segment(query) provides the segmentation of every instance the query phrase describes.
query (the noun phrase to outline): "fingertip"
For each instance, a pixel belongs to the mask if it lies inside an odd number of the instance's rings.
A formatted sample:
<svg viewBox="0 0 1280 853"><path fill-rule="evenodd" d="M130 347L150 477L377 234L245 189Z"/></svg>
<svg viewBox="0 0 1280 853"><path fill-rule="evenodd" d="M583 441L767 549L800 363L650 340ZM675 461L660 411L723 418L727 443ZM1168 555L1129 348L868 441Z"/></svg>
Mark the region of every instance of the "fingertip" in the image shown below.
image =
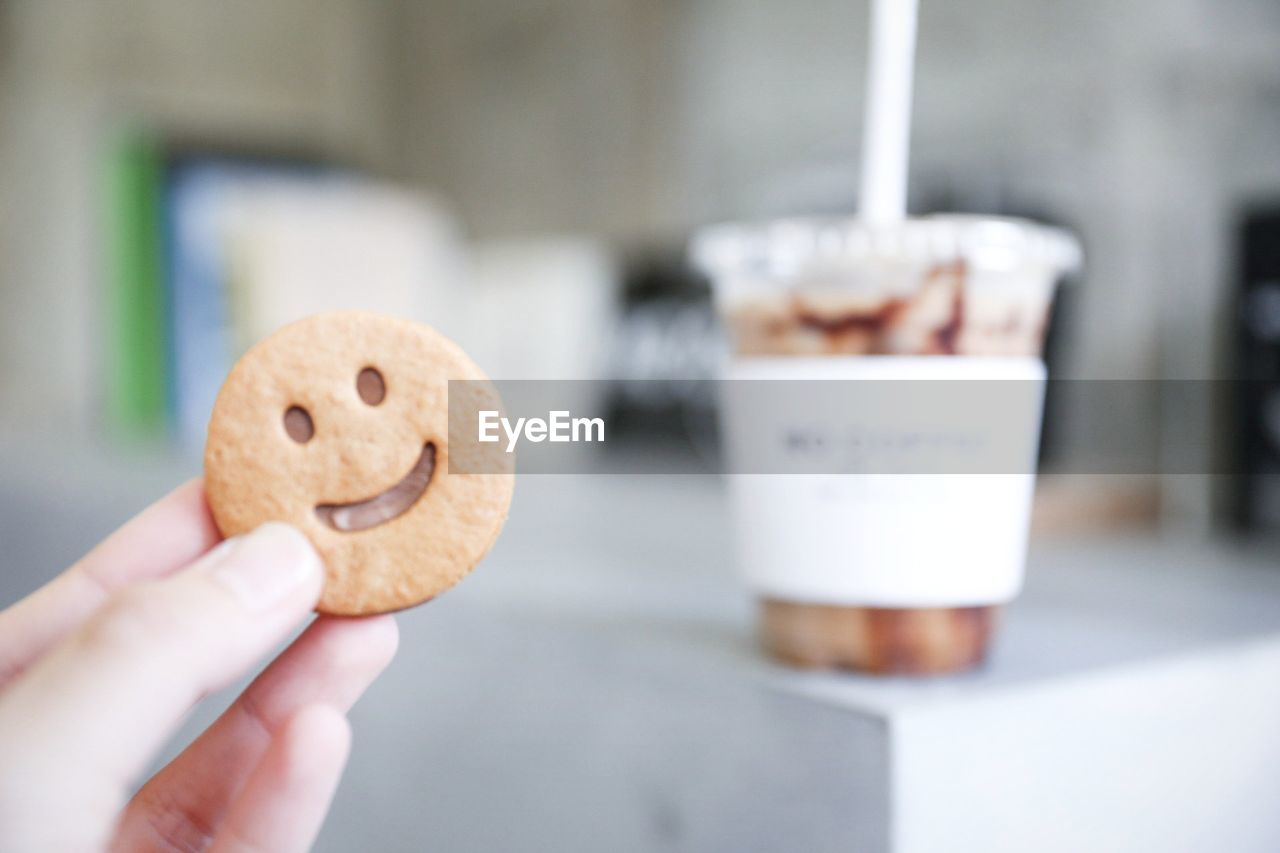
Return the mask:
<svg viewBox="0 0 1280 853"><path fill-rule="evenodd" d="M329 704L314 703L302 707L290 719L283 734L290 756L289 766L294 773L309 775L327 768L341 767L345 762L350 750L352 735L351 726L345 715Z"/></svg>
<svg viewBox="0 0 1280 853"><path fill-rule="evenodd" d="M382 668L388 665L394 658L398 650L400 639L398 623L391 614L369 617L363 617L362 621L366 623L364 630L367 636L366 641L369 647L371 659L381 663Z"/></svg>
<svg viewBox="0 0 1280 853"><path fill-rule="evenodd" d="M325 661L325 670L330 673L343 673L344 678L357 678L362 685L361 690L390 664L399 647L399 629L395 619L389 615L365 617L346 617L320 616L304 637L298 651L305 651L312 660Z"/></svg>
<svg viewBox="0 0 1280 853"><path fill-rule="evenodd" d="M319 555L310 539L297 527L284 521L272 520L259 525L250 535L255 535L275 538L292 550L299 559L308 558L319 565L320 561Z"/></svg>
<svg viewBox="0 0 1280 853"><path fill-rule="evenodd" d="M181 502L185 504L208 510L209 506L205 493L203 479L202 477L195 477L185 481L170 492L169 499Z"/></svg>
<svg viewBox="0 0 1280 853"><path fill-rule="evenodd" d="M243 605L253 610L263 610L281 605L313 607L321 594L324 580L323 564L317 552L304 534L292 525L274 521L262 524L247 535L230 540L230 547L217 549L209 555L210 576L231 591Z"/></svg>
<svg viewBox="0 0 1280 853"><path fill-rule="evenodd" d="M284 729L273 741L241 791L220 829L213 850L308 850L317 836L342 774L351 745L351 729L344 715L330 705L314 702L302 707L290 717Z"/></svg>
<svg viewBox="0 0 1280 853"><path fill-rule="evenodd" d="M325 568L323 560L313 543L297 526L281 521L268 521L257 528L251 535L268 537L273 541L278 542L285 551L287 559L303 567L303 571L308 572L315 587L317 601L322 590L325 577Z"/></svg>
<svg viewBox="0 0 1280 853"><path fill-rule="evenodd" d="M202 478L194 478L187 481L172 491L161 503L166 504L170 502L179 509L180 513L194 524L200 540L212 545L221 540L222 536L218 528L205 494Z"/></svg>

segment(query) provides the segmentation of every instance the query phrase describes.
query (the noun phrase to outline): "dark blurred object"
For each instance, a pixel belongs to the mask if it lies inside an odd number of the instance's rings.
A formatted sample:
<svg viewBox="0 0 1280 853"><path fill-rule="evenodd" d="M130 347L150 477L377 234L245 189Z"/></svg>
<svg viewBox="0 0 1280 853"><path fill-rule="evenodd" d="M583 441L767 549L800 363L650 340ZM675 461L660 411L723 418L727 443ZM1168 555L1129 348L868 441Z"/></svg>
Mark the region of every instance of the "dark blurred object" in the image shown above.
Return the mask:
<svg viewBox="0 0 1280 853"><path fill-rule="evenodd" d="M1231 520L1237 529L1252 532L1280 529L1280 206L1271 205L1248 208L1241 222L1238 247L1237 282L1230 332L1234 343L1234 363L1231 371L1234 419L1230 427L1232 457Z"/></svg>
<svg viewBox="0 0 1280 853"><path fill-rule="evenodd" d="M636 250L625 261L622 310L613 355L612 378L620 380L611 395L610 407L615 439L644 446L659 445L672 452L715 453L714 411L716 405L708 383L687 381L714 378L725 343L711 305L708 282L689 266L683 243Z"/></svg>

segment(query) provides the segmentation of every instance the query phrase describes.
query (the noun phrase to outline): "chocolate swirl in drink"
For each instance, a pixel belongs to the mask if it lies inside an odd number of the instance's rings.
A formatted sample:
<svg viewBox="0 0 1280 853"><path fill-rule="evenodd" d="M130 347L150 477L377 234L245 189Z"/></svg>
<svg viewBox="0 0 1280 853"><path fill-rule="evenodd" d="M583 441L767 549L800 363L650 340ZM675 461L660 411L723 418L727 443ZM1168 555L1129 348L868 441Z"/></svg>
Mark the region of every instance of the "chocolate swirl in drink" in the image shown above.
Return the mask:
<svg viewBox="0 0 1280 853"><path fill-rule="evenodd" d="M1060 271L1075 265L1078 250L1069 236L1027 223L959 217L912 220L878 232L859 223L823 222L773 223L760 226L722 226L706 233L695 246L695 260L711 274L738 365L756 359L833 357L920 356L1035 359L1041 352L1054 282ZM954 606L896 606L924 602L841 600L850 594L835 589L825 599L777 594L784 581L760 594L764 646L776 657L794 665L840 667L883 673L940 673L968 668L982 662L990 645L1001 600L955 601ZM848 566L851 572L897 572L902 566ZM1012 520L1010 537L1025 537L1025 520ZM829 559L840 560L839 539L833 536ZM929 519L919 519L921 534L928 535ZM770 523L767 514L750 523Z"/></svg>
<svg viewBox="0 0 1280 853"><path fill-rule="evenodd" d="M966 290L967 265L959 259L930 267L916 292L905 295L843 291L835 287L751 300L729 309L727 320L735 353L741 356L888 355L952 355L997 356L1039 355L1044 334L1048 305L1037 293L1014 295L969 294Z"/></svg>

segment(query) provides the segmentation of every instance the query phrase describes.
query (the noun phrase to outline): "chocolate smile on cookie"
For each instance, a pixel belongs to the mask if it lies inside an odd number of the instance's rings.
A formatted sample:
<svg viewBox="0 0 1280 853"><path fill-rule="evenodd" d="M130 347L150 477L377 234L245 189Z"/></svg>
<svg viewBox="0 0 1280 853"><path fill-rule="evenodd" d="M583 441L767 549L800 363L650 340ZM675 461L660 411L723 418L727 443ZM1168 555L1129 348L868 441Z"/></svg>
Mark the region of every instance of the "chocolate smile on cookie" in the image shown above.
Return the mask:
<svg viewBox="0 0 1280 853"><path fill-rule="evenodd" d="M205 491L216 523L225 537L242 534L271 519L291 523L308 536L326 563L326 584L316 610L334 615L362 615L402 609L427 601L454 585L482 559L503 526L513 490L512 462L497 444L452 449L449 445L449 380L461 380L483 408L501 409L501 401L478 367L452 342L422 324L361 312L335 312L311 317L284 328L252 347L232 369L215 403L205 450Z"/></svg>
<svg viewBox="0 0 1280 853"><path fill-rule="evenodd" d="M371 498L357 502L340 504L321 504L316 507L316 515L333 529L341 531L360 531L382 524L403 514L421 497L428 487L434 474L436 453L434 444L428 443L414 466L404 478L389 489Z"/></svg>

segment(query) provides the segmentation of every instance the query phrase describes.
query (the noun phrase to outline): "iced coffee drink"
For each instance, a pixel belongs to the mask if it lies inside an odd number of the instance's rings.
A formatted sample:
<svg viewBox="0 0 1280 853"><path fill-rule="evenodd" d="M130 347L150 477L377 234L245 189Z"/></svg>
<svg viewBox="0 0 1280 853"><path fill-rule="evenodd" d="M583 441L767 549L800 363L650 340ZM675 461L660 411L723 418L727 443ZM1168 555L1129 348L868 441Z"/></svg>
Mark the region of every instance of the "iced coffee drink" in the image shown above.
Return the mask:
<svg viewBox="0 0 1280 853"><path fill-rule="evenodd" d="M695 241L694 260L713 278L716 300L733 348L727 378L908 381L922 377L942 381L1016 379L1035 391L1034 405L1011 408L1000 427L1024 438L1030 457L1024 470L867 476L840 474L740 474L743 460L728 459L740 559L760 599L762 640L772 655L796 665L841 667L883 673L940 673L968 668L984 660L1000 606L1015 596L1022 583L1044 370L1040 355L1055 284L1062 272L1078 263L1078 247L1067 234L1027 222L955 216L915 219L877 227L854 221L791 221L708 229ZM914 407L889 423L905 433L945 430L947 414ZM746 427L730 408L724 418L732 454L755 456L735 435ZM812 421L814 412L789 411L775 415L784 427L786 417Z"/></svg>

